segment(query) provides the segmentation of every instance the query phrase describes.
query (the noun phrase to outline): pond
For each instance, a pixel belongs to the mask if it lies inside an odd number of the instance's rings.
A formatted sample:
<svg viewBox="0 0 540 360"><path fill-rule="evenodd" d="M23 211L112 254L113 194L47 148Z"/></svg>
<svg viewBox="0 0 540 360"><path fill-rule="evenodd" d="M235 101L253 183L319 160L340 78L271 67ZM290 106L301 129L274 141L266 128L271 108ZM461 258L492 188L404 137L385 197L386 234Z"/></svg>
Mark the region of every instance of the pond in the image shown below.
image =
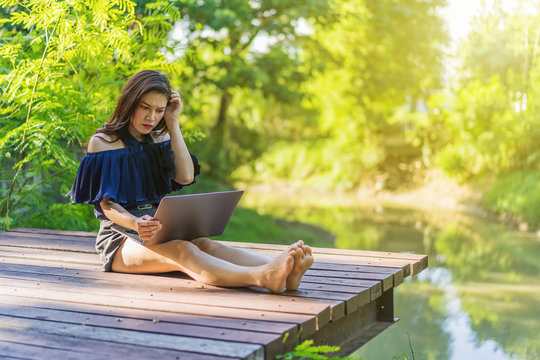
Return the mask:
<svg viewBox="0 0 540 360"><path fill-rule="evenodd" d="M540 237L537 233L518 231L487 217L439 209L422 209L394 204L363 200L360 206L358 199L329 197L287 196L250 194L242 200L242 205L267 215L320 226L333 235L335 247L339 248L421 253L429 255L429 268L397 287L395 295L395 314L401 320L351 355L368 360L388 359L405 354L408 359L416 359L475 359L540 359Z"/></svg>

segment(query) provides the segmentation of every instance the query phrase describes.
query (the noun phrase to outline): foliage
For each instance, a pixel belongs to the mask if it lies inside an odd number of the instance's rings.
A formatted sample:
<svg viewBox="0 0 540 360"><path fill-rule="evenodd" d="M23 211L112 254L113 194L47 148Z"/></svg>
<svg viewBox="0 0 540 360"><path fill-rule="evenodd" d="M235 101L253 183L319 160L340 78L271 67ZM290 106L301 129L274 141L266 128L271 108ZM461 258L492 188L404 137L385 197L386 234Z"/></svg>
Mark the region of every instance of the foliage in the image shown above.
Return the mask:
<svg viewBox="0 0 540 360"><path fill-rule="evenodd" d="M299 2L266 0L221 2L209 1L178 0L176 4L188 14L178 25L183 41L183 49L178 60L187 70L178 80L187 85L196 108L192 119L207 131L206 141L193 148L207 160L206 171L216 177L228 179L232 169L259 156L270 143L288 115L286 111L298 106L303 94L301 86L309 74L301 59L302 41L306 36L300 32L300 24L327 23L331 18L329 0L311 0ZM271 126L278 122L278 127Z"/></svg>
<svg viewBox="0 0 540 360"><path fill-rule="evenodd" d="M1 95L0 128L0 165L3 169L0 180L0 213L5 228L25 224L29 212L34 215L58 212L59 208L54 206L69 189L77 167L82 146L93 132L110 114L119 91L126 78L137 70L151 68L171 71L175 68L166 64L164 54L156 52L154 36L164 36L152 27L159 19L160 13L156 11L155 3L147 4L155 13L139 20L135 15L135 3L127 0L105 1L49 1L43 0L9 1L0 1L6 15L2 20L0 58L0 91ZM81 221L63 216L57 225L81 222L87 216L74 210L73 216L82 216ZM146 32L144 26L148 23L152 31Z"/></svg>
<svg viewBox="0 0 540 360"><path fill-rule="evenodd" d="M348 359L350 358L336 357L329 357L325 355L339 351L340 348L336 346L320 345L322 346L313 346L313 340L305 340L304 342L296 346L294 350L283 355L276 356L277 359L292 360L294 359L305 360L309 359L318 360L328 359L333 360L341 360Z"/></svg>
<svg viewBox="0 0 540 360"><path fill-rule="evenodd" d="M416 123L408 135L425 149L424 153L430 154L430 161L440 166L449 174L464 182L479 176L484 177L498 176L507 172L538 168L540 159L537 145L540 134L538 127L539 92L538 83L540 68L538 64L540 28L538 21L540 14L537 2L518 1L512 9L504 9L500 2L495 2L493 7L482 9L474 20L471 32L461 47L459 54L460 64L448 90L432 95L429 104L429 115L423 123Z"/></svg>
<svg viewBox="0 0 540 360"><path fill-rule="evenodd" d="M313 72L305 86L306 95L300 105L305 108L303 116L299 116L291 136L285 137L281 142L277 143L249 168L245 167L238 175L255 174L262 168L269 177L278 177L310 184L318 182L320 187L326 187L350 190L359 185L364 179L389 166L394 166L388 139L396 138L405 145L404 132L408 119L398 116L404 107L407 113L416 111L417 104L428 97L433 90L441 87L442 47L446 40L442 19L436 13L444 5L445 1L355 1L334 1L335 12L339 15L339 22L315 26L311 44L305 49L304 56L309 59Z"/></svg>
<svg viewBox="0 0 540 360"><path fill-rule="evenodd" d="M415 360L415 356L410 337L410 335L407 331L407 334L409 346L411 353L411 358L408 357L406 353L404 353L397 355L393 356L392 359L393 359L400 360L398 359L404 360L408 360L412 358L412 360Z"/></svg>
<svg viewBox="0 0 540 360"><path fill-rule="evenodd" d="M314 340L306 340L295 347L294 350L285 354L276 356L276 359L292 360L296 359L301 360L326 360L324 359L333 360L361 360L361 358L339 357L331 356L331 354L339 351L341 347L335 346L323 345L317 346L313 346ZM404 353L392 357L392 359L399 359L404 360L415 359L415 357L409 334L407 332L409 340L409 346L411 351L412 357L410 358Z"/></svg>
<svg viewBox="0 0 540 360"><path fill-rule="evenodd" d="M495 212L512 215L515 219L536 225L540 224L540 214L535 208L537 190L531 181L540 165L540 153L537 145L540 140L540 130L538 126L540 103L539 75L540 2L521 0L505 6L501 1L494 1L493 6L485 4L474 19L470 33L460 46L447 88L431 95L427 103L427 111L425 115L413 117L407 136L410 143L422 149L424 166L438 166L461 183L494 184L484 198L484 203Z"/></svg>
<svg viewBox="0 0 540 360"><path fill-rule="evenodd" d="M28 216L24 221L24 227L59 230L57 229L96 232L99 230L99 223L95 218L93 207L83 204L55 203L47 207L39 207L35 211L29 212Z"/></svg>
<svg viewBox="0 0 540 360"><path fill-rule="evenodd" d="M538 181L540 174L539 170L533 171L516 171L499 177L483 196L483 200L486 205L495 212L502 214L518 222L526 222L536 227L540 226L540 209L538 205L540 201L540 185Z"/></svg>
<svg viewBox="0 0 540 360"><path fill-rule="evenodd" d="M0 216L4 228L45 222L72 227L86 223L88 213L74 211L76 219L67 219L67 212L51 205L65 201L63 195L68 191L86 140L110 115L125 78L139 70L149 68L165 71L175 88L180 87L186 108L181 123L192 151L202 160L204 174L230 186L235 182L285 184L300 187L351 190L364 184L393 189L412 179L411 172L437 167L461 182L481 181L498 185L484 202L497 211L516 212L517 216L537 225L540 220L532 206L510 201L499 184L520 180L520 174L534 173L540 164L538 115L540 111L540 70L539 61L540 17L538 0L520 0L507 9L498 1L479 12L447 75L443 70L444 52L448 39L439 10L447 4L444 0L370 1L365 0L251 1L137 0L92 1L0 0L0 155ZM53 212L64 219L52 222ZM525 202L536 197L521 194Z"/></svg>

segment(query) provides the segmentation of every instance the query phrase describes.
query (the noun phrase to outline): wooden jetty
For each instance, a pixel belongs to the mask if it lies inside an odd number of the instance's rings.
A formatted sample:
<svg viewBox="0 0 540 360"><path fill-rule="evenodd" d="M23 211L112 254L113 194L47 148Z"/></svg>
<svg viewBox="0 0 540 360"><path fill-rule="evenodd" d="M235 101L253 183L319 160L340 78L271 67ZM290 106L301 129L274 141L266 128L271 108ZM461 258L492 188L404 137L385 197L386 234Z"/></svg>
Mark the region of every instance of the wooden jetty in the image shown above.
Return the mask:
<svg viewBox="0 0 540 360"><path fill-rule="evenodd" d="M316 343L341 346L340 355L346 355L367 342L396 321L393 306L393 290L409 276L415 275L427 267L427 255L319 248L314 249L315 264L306 274L299 290L276 295L259 288L222 288L203 285L179 272L155 275L137 275L101 272L98 258L94 250L95 233L33 229L16 229L0 233L0 359L269 359L292 350L297 343L311 338ZM283 250L285 246L251 243L228 243L236 246L267 254L275 254Z"/></svg>

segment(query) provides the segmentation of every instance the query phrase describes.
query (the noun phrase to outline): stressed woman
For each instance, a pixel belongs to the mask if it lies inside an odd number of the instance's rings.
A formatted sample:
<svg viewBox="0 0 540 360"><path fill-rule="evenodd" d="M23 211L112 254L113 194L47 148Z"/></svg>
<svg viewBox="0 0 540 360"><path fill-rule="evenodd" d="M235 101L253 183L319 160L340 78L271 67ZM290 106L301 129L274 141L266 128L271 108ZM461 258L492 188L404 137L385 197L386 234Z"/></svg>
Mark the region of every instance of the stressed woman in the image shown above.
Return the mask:
<svg viewBox="0 0 540 360"><path fill-rule="evenodd" d="M91 137L86 155L82 159L74 184L68 195L76 203L88 203L94 205L94 212L100 223L100 228L96 241L96 249L102 261L104 271L135 273L159 273L179 270L205 284L228 287L259 286L277 293L297 289L305 272L313 262L311 249L300 240L294 243L285 251L273 258L222 244L207 238L199 238L191 240L177 239L154 245L141 245L112 230L114 224L135 230L143 240L152 240L163 227L154 216L158 202L167 194L188 185L193 184L200 168L197 158L190 153L184 141L178 120L183 106L179 94L171 88L166 76L156 71L144 70L132 76L123 89L114 112L108 122Z"/></svg>

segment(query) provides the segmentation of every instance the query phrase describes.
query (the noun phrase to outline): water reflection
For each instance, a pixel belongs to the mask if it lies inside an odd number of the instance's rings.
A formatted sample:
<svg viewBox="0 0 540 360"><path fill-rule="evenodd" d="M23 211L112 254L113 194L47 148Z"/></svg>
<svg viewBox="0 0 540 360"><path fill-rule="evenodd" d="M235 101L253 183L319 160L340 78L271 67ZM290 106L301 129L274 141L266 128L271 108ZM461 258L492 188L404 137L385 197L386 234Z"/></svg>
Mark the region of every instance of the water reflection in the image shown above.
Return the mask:
<svg viewBox="0 0 540 360"><path fill-rule="evenodd" d="M535 234L514 231L494 221L460 213L437 210L426 211L369 203L359 206L351 201L324 202L319 199L293 198L280 199L274 195L270 197L252 195L245 200L244 205L274 216L321 226L335 235L335 246L341 248L423 253L429 255L429 268L396 290L396 314L401 318L399 322L356 352L354 356L366 359L389 359L404 352L412 359L408 338L409 334L416 359L540 359L540 238Z"/></svg>

